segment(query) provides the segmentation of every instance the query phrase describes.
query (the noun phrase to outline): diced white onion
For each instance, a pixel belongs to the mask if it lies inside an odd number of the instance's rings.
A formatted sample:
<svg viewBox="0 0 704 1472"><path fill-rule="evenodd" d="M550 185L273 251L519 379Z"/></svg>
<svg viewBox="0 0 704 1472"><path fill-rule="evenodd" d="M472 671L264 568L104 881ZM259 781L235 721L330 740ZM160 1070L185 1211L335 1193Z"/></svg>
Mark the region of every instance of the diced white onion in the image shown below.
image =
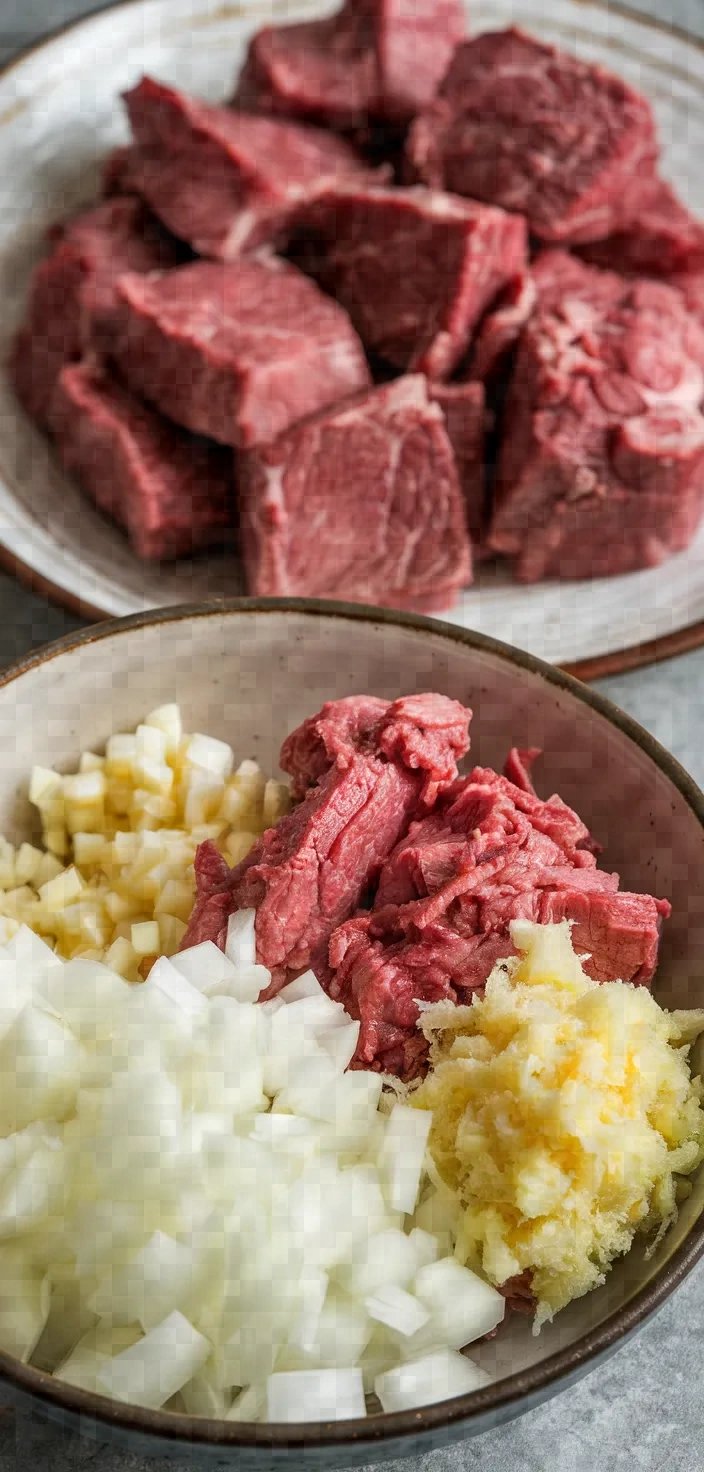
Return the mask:
<svg viewBox="0 0 704 1472"><path fill-rule="evenodd" d="M278 1373L269 1376L267 1383L267 1419L274 1422L297 1422L342 1420L365 1416L366 1411L361 1369L329 1369Z"/></svg>
<svg viewBox="0 0 704 1472"><path fill-rule="evenodd" d="M225 952L226 956L236 968L254 966L256 962L255 911L251 909L243 909L235 912L229 916Z"/></svg>
<svg viewBox="0 0 704 1472"><path fill-rule="evenodd" d="M0 1134L7 1135L39 1119L60 1119L67 1113L75 1099L80 1079L81 1048L74 1036L60 1019L29 1003L11 1023L0 1042Z"/></svg>
<svg viewBox="0 0 704 1472"><path fill-rule="evenodd" d="M224 953L211 941L206 941L179 952L170 958L171 964L196 988L206 996L214 995L225 985L236 978L236 970Z"/></svg>
<svg viewBox="0 0 704 1472"><path fill-rule="evenodd" d="M443 1401L482 1388L491 1379L482 1369L458 1353L448 1350L439 1350L432 1354L392 1369L378 1376L375 1381L375 1391L385 1412L397 1412Z"/></svg>
<svg viewBox="0 0 704 1472"><path fill-rule="evenodd" d="M174 1312L142 1339L107 1362L97 1376L101 1391L116 1399L149 1408L159 1408L187 1383L205 1363L211 1348L209 1343L181 1313Z"/></svg>
<svg viewBox="0 0 704 1472"><path fill-rule="evenodd" d="M375 1294L368 1296L364 1301L366 1310L371 1318L406 1337L413 1335L428 1322L430 1315L426 1307L415 1297L396 1285L388 1284L378 1289Z"/></svg>
<svg viewBox="0 0 704 1472"><path fill-rule="evenodd" d="M495 1288L456 1260L448 1257L426 1265L419 1270L413 1282L412 1292L429 1311L428 1323L403 1346L411 1356L427 1349L443 1346L458 1350L493 1330L504 1318L506 1301Z"/></svg>
<svg viewBox="0 0 704 1472"><path fill-rule="evenodd" d="M288 1004L310 997L317 997L322 993L322 989L313 971L309 970L287 984L278 994L284 1002Z"/></svg>
<svg viewBox="0 0 704 1472"><path fill-rule="evenodd" d="M386 1181L389 1204L395 1210L405 1213L412 1213L415 1209L432 1115L429 1111L417 1110L397 1102L388 1118L380 1158L380 1167Z"/></svg>

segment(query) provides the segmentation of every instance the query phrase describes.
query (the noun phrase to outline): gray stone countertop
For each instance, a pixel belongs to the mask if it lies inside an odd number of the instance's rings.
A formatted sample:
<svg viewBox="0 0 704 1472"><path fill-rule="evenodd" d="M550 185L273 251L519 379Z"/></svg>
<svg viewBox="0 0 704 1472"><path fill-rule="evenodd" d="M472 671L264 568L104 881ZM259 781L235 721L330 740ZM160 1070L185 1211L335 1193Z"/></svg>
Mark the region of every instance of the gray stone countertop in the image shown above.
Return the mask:
<svg viewBox="0 0 704 1472"><path fill-rule="evenodd" d="M507 1426L445 1451L384 1465L392 1472L577 1472L704 1472L704 1267L703 1263L650 1323L614 1357L575 1386ZM597 688L627 711L675 755L699 784L704 786L704 649L678 659L598 682ZM20 1415L0 1420L0 1472L75 1472L92 1466L103 1472L165 1472L177 1466L196 1472L196 1463L137 1458L82 1440ZM12 579L0 574L0 667L33 648L81 626L81 621L19 587ZM90 0L0 0L0 63L41 34L94 7ZM704 39L704 0L644 0L631 8L670 18Z"/></svg>

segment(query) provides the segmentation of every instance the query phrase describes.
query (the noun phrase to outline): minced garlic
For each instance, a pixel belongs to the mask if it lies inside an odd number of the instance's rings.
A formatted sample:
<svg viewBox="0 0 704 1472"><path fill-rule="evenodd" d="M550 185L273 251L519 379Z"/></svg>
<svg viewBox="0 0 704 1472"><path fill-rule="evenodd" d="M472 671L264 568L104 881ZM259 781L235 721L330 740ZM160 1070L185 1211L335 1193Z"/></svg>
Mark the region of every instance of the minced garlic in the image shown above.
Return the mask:
<svg viewBox="0 0 704 1472"><path fill-rule="evenodd" d="M688 1045L704 1027L704 1012L667 1013L644 988L616 982L598 985L586 975L573 949L567 921L549 927L516 921L510 933L520 956L495 965L483 995L466 1008L440 1004L424 1010L420 1025L431 1043L431 1071L409 1102L434 1112L429 1147L440 1178L462 1209L457 1218L455 1251L460 1260L483 1271L495 1285L530 1271L536 1303L536 1328L570 1301L602 1283L612 1260L630 1249L636 1231L662 1230L676 1217L678 1177L692 1171L704 1157L704 1117L701 1080L689 1077Z"/></svg>

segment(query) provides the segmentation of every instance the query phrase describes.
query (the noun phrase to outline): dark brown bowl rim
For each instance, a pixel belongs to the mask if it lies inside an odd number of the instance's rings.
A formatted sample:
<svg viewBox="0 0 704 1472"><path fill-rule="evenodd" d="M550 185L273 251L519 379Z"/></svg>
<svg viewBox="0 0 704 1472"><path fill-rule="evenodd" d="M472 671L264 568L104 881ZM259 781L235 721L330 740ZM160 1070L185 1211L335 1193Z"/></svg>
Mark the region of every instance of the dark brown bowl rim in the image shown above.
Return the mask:
<svg viewBox="0 0 704 1472"><path fill-rule="evenodd" d="M704 1254L704 1214L657 1276L627 1304L573 1344L542 1362L481 1390L423 1409L343 1422L290 1425L216 1421L127 1406L67 1385L0 1352L0 1377L37 1401L108 1426L181 1444L295 1450L373 1445L466 1424L488 1413L501 1413L522 1399L553 1392L588 1364L604 1357L657 1310ZM0 688L10 685L27 673L81 647L150 626L227 615L301 614L309 617L392 625L440 638L518 666L590 707L635 743L677 789L704 828L704 795L678 761L633 719L601 695L558 668L501 641L421 615L366 606L308 599L235 598L163 608L104 622L62 637L14 663L0 674Z"/></svg>
<svg viewBox="0 0 704 1472"><path fill-rule="evenodd" d="M623 673L690 652L704 644L704 620L699 620L659 637L604 654L564 663L563 669L580 680L592 680L619 673ZM104 609L48 578L5 546L0 539L0 566L27 588L78 616L99 621L111 619ZM77 16L60 24L16 52L0 69L0 80L35 53L67 34L111 11L142 3L145 0L105 0ZM655 31L674 36L703 51L704 41L674 22L643 13L636 6L614 0L591 0L596 6L634 20ZM240 5L223 0L222 13L243 14Z"/></svg>

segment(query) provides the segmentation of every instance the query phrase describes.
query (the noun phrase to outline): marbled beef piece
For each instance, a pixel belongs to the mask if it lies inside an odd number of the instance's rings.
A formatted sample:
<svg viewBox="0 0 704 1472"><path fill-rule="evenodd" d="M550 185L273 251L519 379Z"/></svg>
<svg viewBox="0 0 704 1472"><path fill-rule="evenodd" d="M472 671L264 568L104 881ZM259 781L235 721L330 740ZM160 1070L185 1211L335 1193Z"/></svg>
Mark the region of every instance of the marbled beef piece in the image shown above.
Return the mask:
<svg viewBox="0 0 704 1472"><path fill-rule="evenodd" d="M466 14L461 0L348 0L339 12L324 19L263 28L253 37L233 101L236 107L307 119L338 129L360 128L371 119L404 124L432 99L456 47L466 34Z"/></svg>
<svg viewBox="0 0 704 1472"><path fill-rule="evenodd" d="M243 553L248 590L255 595L336 597L361 602L432 611L450 608L459 589L471 580L471 555L457 465L441 409L429 400L426 379L419 375L399 379L360 398L345 401L302 422L274 441L240 457L240 513Z"/></svg>
<svg viewBox="0 0 704 1472"><path fill-rule="evenodd" d="M327 989L362 1024L355 1063L408 1077L424 1068L427 1050L417 1030L418 1003L447 999L466 1003L485 983L496 961L513 954L509 924L519 918L545 924L569 918L576 952L591 954L584 968L598 981L619 979L648 985L656 966L661 919L669 913L669 904L649 896L618 893L618 875L597 870L593 843L583 822L557 795L543 802L534 793L527 768L537 753L513 751L507 765L522 785L480 767L441 794L432 812L412 825L382 868L373 909L356 915L333 932L328 950L332 976Z"/></svg>
<svg viewBox="0 0 704 1472"><path fill-rule="evenodd" d="M55 382L64 364L77 360L91 346L94 318L112 305L117 280L124 272L145 273L178 265L184 258L183 248L169 236L139 200L127 197L110 199L51 230L52 254L37 266L32 279L27 317L17 336L11 360L12 379L21 402L31 417L45 428Z"/></svg>
<svg viewBox="0 0 704 1472"><path fill-rule="evenodd" d="M231 452L182 431L130 394L98 362L88 360L62 369L53 393L49 425L62 463L71 472L98 507L123 527L137 556L147 560L167 561L209 547L222 547L232 533L235 522L234 466Z"/></svg>
<svg viewBox="0 0 704 1472"><path fill-rule="evenodd" d="M479 382L443 384L429 383L429 396L442 410L448 437L452 446L465 505L467 525L474 559L482 556L487 528L487 515L484 454L488 415L486 407L484 385Z"/></svg>
<svg viewBox="0 0 704 1472"><path fill-rule="evenodd" d="M389 702L357 697L329 704L288 738L281 752L282 766L294 776L294 791L306 793L299 805L259 839L245 859L231 871L212 844L202 844L196 854L197 898L182 949L209 938L224 949L229 915L242 908L256 909L257 960L272 972L272 996L294 974L313 965L322 981L328 975L327 950L331 931L352 913L413 817L429 808L437 792L451 781L469 744L467 729L471 714L456 702L437 695L417 695Z"/></svg>
<svg viewBox="0 0 704 1472"><path fill-rule="evenodd" d="M431 186L484 201L525 216L534 235L546 242L575 243L599 240L630 224L651 192L659 150L652 110L644 97L601 66L589 64L541 42L518 29L483 33L458 47L437 96L411 126L407 151L410 175Z"/></svg>
<svg viewBox="0 0 704 1472"><path fill-rule="evenodd" d="M476 323L500 291L528 263L525 221L500 209L451 196L439 190L347 186L343 180L340 186L327 189L299 216L307 247L301 261L330 293L346 308L366 348L402 371L426 373L430 379L446 380L467 352Z"/></svg>
<svg viewBox="0 0 704 1472"><path fill-rule="evenodd" d="M280 259L263 253L226 264L200 261L173 272L122 276L113 305L101 317L100 344L107 355L114 358L127 384L177 423L226 445L247 447L271 440L299 419L370 385L370 376L363 350L346 313L298 270Z"/></svg>
<svg viewBox="0 0 704 1472"><path fill-rule="evenodd" d="M683 292L665 283L643 278L629 279L590 266L563 251L545 251L532 267L539 302L522 332L503 416L504 431L494 490L494 510L488 539L491 549L514 558L517 578L528 583L549 576L570 579L608 576L653 566L689 545L699 525L704 505L704 329L688 310Z"/></svg>
<svg viewBox="0 0 704 1472"><path fill-rule="evenodd" d="M363 181L374 177L348 143L330 133L300 124L256 116L205 103L147 77L124 96L136 144L120 167L128 187L141 195L173 234L188 242L199 255L228 261L263 244L284 242L292 220L300 208L331 184L344 179Z"/></svg>
<svg viewBox="0 0 704 1472"><path fill-rule="evenodd" d="M696 218L679 199L669 184L657 178L642 203L635 219L622 230L582 247L579 253L592 264L624 274L651 275L667 278L704 269L704 222Z"/></svg>

